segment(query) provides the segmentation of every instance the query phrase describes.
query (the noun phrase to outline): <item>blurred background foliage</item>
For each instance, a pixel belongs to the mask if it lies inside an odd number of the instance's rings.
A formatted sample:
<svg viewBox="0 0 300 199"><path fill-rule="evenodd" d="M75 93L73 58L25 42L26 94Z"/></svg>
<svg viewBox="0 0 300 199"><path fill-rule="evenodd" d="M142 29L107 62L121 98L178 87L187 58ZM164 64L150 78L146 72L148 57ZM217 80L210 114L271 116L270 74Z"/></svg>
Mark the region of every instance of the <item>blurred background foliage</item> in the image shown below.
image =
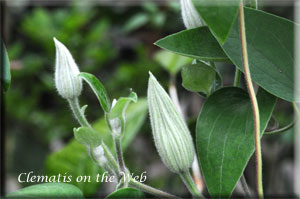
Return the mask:
<svg viewBox="0 0 300 199"><path fill-rule="evenodd" d="M58 5L44 3L32 4L28 1L7 1L5 17L6 21L5 39L11 64L12 80L11 88L5 95L6 119L6 152L5 156L6 176L6 191L10 192L33 183L17 183L17 176L21 173L33 171L37 175L57 175L58 173L70 175L93 175L101 171L96 165L91 162L84 148L72 139L73 135L73 128L78 126L69 109L67 102L58 95L55 89L53 78L55 57L54 36L66 45L71 52L81 71L92 73L97 76L105 86L111 98L118 98L129 94L130 89L134 90L141 99L137 104L131 105L128 116L127 136L123 144L127 150L124 155L127 164L131 171L137 174L147 171L147 183L179 195L184 195L188 193L177 176L169 172L159 159L153 141L147 113L147 105L145 100L149 69L157 77L167 90L170 76L177 77L177 87L182 107L187 116L187 121L194 137L195 123L203 101L200 95L186 91L181 85L180 67L193 61L161 50L153 45L155 41L167 35L184 29L180 15L180 8L178 2L171 0L159 5L150 1L145 1L137 6L126 6L126 2L120 6L111 6L89 3L80 3L65 1ZM278 182L278 179L284 178L284 182L291 182L290 176L293 165L293 131L277 136L268 136L263 140L266 178L264 182L274 194L292 193L292 185ZM90 89L85 85L83 94L80 98L81 105L88 104L86 113L89 120L94 122L94 126L105 138L109 142L109 136L96 98ZM113 190L113 186L105 183L99 189L100 183L73 183L83 190L86 196L103 196ZM279 100L275 113L278 123L283 126L292 120L292 109L290 105ZM217 67L222 76L224 85L232 85L234 69L231 65L218 63ZM264 6L265 10L287 18L293 19L291 6L276 7ZM251 185L255 184L252 173L254 166L250 163L246 171L246 177Z"/></svg>

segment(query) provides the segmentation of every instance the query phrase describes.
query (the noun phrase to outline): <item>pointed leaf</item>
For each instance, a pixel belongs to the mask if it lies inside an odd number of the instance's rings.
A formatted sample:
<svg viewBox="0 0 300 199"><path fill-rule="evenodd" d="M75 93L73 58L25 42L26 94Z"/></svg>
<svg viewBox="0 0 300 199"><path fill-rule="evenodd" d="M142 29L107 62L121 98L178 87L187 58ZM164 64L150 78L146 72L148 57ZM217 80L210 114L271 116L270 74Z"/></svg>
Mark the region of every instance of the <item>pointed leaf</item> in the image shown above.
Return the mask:
<svg viewBox="0 0 300 199"><path fill-rule="evenodd" d="M184 66L181 72L182 78L182 83L183 87L190 91L194 92L198 92L203 94L206 96L210 95L211 93L222 85L222 81L220 76L218 72L215 69L208 65L200 62L198 63Z"/></svg>
<svg viewBox="0 0 300 199"><path fill-rule="evenodd" d="M24 197L36 197L40 198L47 197L58 197L71 198L69 197L83 198L83 195L80 189L73 185L65 183L43 183L45 184L32 185L8 194L7 197L12 198L19 197L17 198Z"/></svg>
<svg viewBox="0 0 300 199"><path fill-rule="evenodd" d="M81 144L86 145L91 147L91 148L99 146L102 142L102 139L99 133L95 131L90 128L86 127L79 127L78 129L74 128L74 135L76 140Z"/></svg>
<svg viewBox="0 0 300 199"><path fill-rule="evenodd" d="M168 36L154 43L161 48L171 51L180 55L202 60L213 61L223 61L228 59L226 55L217 41L211 33L207 27L202 27L198 28L192 29L182 31Z"/></svg>
<svg viewBox="0 0 300 199"><path fill-rule="evenodd" d="M237 17L238 13L239 3L240 5L241 0L232 0L228 1L224 0L194 0L194 4L201 17L208 26L209 27L211 31L220 42L223 43L225 42L228 35L231 29L232 25Z"/></svg>
<svg viewBox="0 0 300 199"><path fill-rule="evenodd" d="M255 149L254 142L254 128L253 115L250 101L247 92L239 88L233 87L227 87L219 90L212 94L206 101L198 118L196 129L196 139L198 155L201 167L206 183L209 192L212 197L229 197L241 176L249 160ZM262 89L259 89L257 97L260 113L261 136L267 126L276 102L276 98Z"/></svg>
<svg viewBox="0 0 300 199"><path fill-rule="evenodd" d="M107 93L105 88L102 84L94 75L87 73L80 73L79 76L83 78L90 86L96 95L100 103L102 108L105 112L109 112L110 110L111 105L110 100Z"/></svg>
<svg viewBox="0 0 300 199"><path fill-rule="evenodd" d="M120 189L119 189L112 193L105 198L110 199L125 199L123 198L130 199L143 198L145 197L143 193L139 190L134 188L122 188Z"/></svg>
<svg viewBox="0 0 300 199"><path fill-rule="evenodd" d="M295 97L293 93L296 93L294 86L294 64L295 54L294 56L295 30L293 30L300 27L289 20L264 12L248 8L245 8L245 17L247 41L248 55L251 74L253 80L260 86L272 94L288 101L300 101L300 98ZM237 19L226 42L222 47L231 60L239 69L243 71L239 30L238 19Z"/></svg>
<svg viewBox="0 0 300 199"><path fill-rule="evenodd" d="M0 49L1 47L0 51L1 51L0 54L1 58L0 56L1 74L2 72L1 79L1 83L5 92L7 91L9 87L11 82L10 65L10 64L7 52L5 47L4 44L0 38Z"/></svg>
<svg viewBox="0 0 300 199"><path fill-rule="evenodd" d="M138 98L136 93L132 91L128 97L122 97L118 99L118 100L112 109L110 113L110 118L117 118L115 117L121 118L127 109L128 106L130 102L132 102L136 103Z"/></svg>

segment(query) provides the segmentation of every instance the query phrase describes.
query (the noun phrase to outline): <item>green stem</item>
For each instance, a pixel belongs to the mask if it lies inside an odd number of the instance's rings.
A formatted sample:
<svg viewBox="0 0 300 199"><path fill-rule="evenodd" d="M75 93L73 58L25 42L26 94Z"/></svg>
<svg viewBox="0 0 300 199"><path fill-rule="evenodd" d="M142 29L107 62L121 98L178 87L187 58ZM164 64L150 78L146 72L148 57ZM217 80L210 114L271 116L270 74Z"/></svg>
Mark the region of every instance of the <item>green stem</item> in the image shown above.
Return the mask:
<svg viewBox="0 0 300 199"><path fill-rule="evenodd" d="M119 166L121 171L125 173L126 171L126 167L124 161L122 150L121 145L121 139L119 138L114 138L115 147L118 161Z"/></svg>
<svg viewBox="0 0 300 199"><path fill-rule="evenodd" d="M78 98L73 98L75 99L69 99L68 101L75 117L80 124L81 126L88 127L94 130L89 123L86 118L82 111L81 111L79 103ZM117 174L118 175L120 175L120 170L116 161L114 157L109 149L104 142L102 142L102 146L107 159L110 165Z"/></svg>
<svg viewBox="0 0 300 199"><path fill-rule="evenodd" d="M234 80L234 84L232 84L236 87L239 87L241 76L241 72L236 66L235 76Z"/></svg>
<svg viewBox="0 0 300 199"><path fill-rule="evenodd" d="M84 115L81 110L79 103L78 98L74 98L72 99L68 99L68 101L75 117L80 124L82 126L87 127L91 127L91 126L87 120L86 119Z"/></svg>
<svg viewBox="0 0 300 199"><path fill-rule="evenodd" d="M120 177L120 170L118 165L114 157L109 149L104 142L102 142L102 146L106 157L107 158L109 163L110 163L110 165L118 176L119 179Z"/></svg>
<svg viewBox="0 0 300 199"><path fill-rule="evenodd" d="M215 69L216 69L215 63L213 61L209 61L210 66Z"/></svg>
<svg viewBox="0 0 300 199"><path fill-rule="evenodd" d="M124 161L123 154L121 146L121 138L119 137L115 137L113 136L114 144L114 145L116 152L119 168L120 171L124 173L126 172L126 167ZM113 134L112 132L112 128L109 121L109 113L105 113L105 117L106 123L111 133L112 136ZM121 135L125 133L123 132L122 132ZM121 128L124 129L126 128Z"/></svg>
<svg viewBox="0 0 300 199"><path fill-rule="evenodd" d="M144 184L133 179L130 179L129 182L129 186L136 188L140 190L148 193L158 197L165 198L179 198L174 195L168 193L152 187Z"/></svg>
<svg viewBox="0 0 300 199"><path fill-rule="evenodd" d="M247 199L248 198L252 198L252 194L251 193L248 185L245 178L244 173L241 177L240 182L241 180L241 184L245 193Z"/></svg>
<svg viewBox="0 0 300 199"><path fill-rule="evenodd" d="M182 173L179 174L182 180L190 192L194 197L197 197L204 198L200 192L197 188L197 187L189 171Z"/></svg>
<svg viewBox="0 0 300 199"><path fill-rule="evenodd" d="M256 153L256 170L257 178L256 180L258 197L263 199L263 194L262 173L262 159L260 133L260 118L257 100L252 82L249 64L248 59L247 45L244 14L243 1L241 1L241 3L239 7L239 17L240 33L242 52L242 56L244 71L245 77L250 98L252 106L254 122L255 145Z"/></svg>
<svg viewBox="0 0 300 199"><path fill-rule="evenodd" d="M291 103L293 104L293 107L296 115L294 120L289 124L281 128L274 130L270 131L266 131L265 130L264 135L272 135L281 133L286 131L292 128L295 124L299 118L299 111L295 102Z"/></svg>

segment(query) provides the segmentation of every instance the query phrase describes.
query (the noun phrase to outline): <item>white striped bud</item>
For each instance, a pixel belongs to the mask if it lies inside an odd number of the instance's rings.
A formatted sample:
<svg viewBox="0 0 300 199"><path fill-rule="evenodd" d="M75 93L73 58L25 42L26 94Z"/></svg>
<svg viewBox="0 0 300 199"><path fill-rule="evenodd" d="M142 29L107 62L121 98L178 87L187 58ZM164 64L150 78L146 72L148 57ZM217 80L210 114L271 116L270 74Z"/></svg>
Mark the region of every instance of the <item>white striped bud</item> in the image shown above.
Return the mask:
<svg viewBox="0 0 300 199"><path fill-rule="evenodd" d="M82 80L78 75L80 72L71 54L67 48L60 42L55 38L54 37L54 41L56 48L56 52L55 73L55 84L58 92L63 98L68 99L73 99L77 97L81 94L82 88Z"/></svg>
<svg viewBox="0 0 300 199"><path fill-rule="evenodd" d="M184 24L187 29L197 28L198 27L203 26L203 24L200 16L193 4L192 0L180 0L181 8L181 13Z"/></svg>
<svg viewBox="0 0 300 199"><path fill-rule="evenodd" d="M158 82L154 76L150 72L150 76L148 86L148 104L150 115L152 130L156 147L161 158L166 166L172 171L176 173L186 172L191 167L194 157L195 153L192 138L188 129L184 121L176 109L173 103L170 98L166 92Z"/></svg>

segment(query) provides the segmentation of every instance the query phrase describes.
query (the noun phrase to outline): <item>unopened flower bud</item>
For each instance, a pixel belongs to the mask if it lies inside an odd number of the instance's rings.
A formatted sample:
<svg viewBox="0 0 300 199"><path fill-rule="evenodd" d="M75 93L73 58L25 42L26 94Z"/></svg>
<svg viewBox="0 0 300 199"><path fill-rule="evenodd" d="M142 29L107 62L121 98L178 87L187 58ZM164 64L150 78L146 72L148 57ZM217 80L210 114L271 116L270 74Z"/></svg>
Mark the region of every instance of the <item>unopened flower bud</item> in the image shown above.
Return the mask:
<svg viewBox="0 0 300 199"><path fill-rule="evenodd" d="M120 137L122 129L122 127L121 120L118 118L112 118L114 119L109 119L109 121L112 132L113 137Z"/></svg>
<svg viewBox="0 0 300 199"><path fill-rule="evenodd" d="M108 161L105 155L103 147L100 144L99 146L94 148L93 151L93 156L95 160L101 167L105 167L108 162Z"/></svg>
<svg viewBox="0 0 300 199"><path fill-rule="evenodd" d="M189 29L196 28L202 26L203 24L201 20L200 16L193 4L192 0L180 0L181 6L181 12L183 21L186 28Z"/></svg>
<svg viewBox="0 0 300 199"><path fill-rule="evenodd" d="M191 167L194 157L195 152L191 136L187 126L180 115L177 111L173 103L170 98L166 92L158 82L154 76L150 72L150 76L148 86L148 103L150 115L152 130L156 147L158 151L161 158L166 166L172 171L176 173L186 172Z"/></svg>
<svg viewBox="0 0 300 199"><path fill-rule="evenodd" d="M80 72L71 54L67 48L60 42L55 38L54 37L54 41L56 48L56 52L55 73L55 84L58 92L63 98L68 99L73 99L77 97L81 94L82 88L82 80L78 75Z"/></svg>

